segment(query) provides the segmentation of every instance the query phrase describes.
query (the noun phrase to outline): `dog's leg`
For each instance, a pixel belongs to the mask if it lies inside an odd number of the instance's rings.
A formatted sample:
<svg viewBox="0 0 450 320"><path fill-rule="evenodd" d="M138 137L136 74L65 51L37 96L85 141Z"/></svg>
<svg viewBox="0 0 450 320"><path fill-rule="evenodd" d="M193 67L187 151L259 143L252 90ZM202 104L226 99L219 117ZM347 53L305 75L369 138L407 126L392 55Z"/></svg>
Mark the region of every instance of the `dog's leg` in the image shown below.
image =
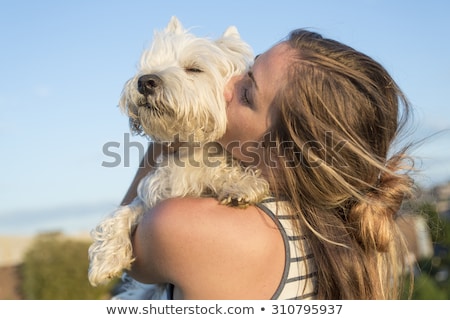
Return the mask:
<svg viewBox="0 0 450 320"><path fill-rule="evenodd" d="M90 233L94 241L89 250L90 265L88 275L90 283L94 286L104 283L108 280L115 277L120 277L124 269L129 269L133 260L133 252L130 237L132 232L138 223L144 212L144 205L138 198L134 202L127 206L120 207L104 220Z"/></svg>
<svg viewBox="0 0 450 320"><path fill-rule="evenodd" d="M259 202L269 195L269 186L267 181L260 176L259 172L249 169L246 170L239 166L227 166L219 174L225 178L223 178L216 182L220 185L220 188L216 190L217 196L221 204L246 208L248 206Z"/></svg>

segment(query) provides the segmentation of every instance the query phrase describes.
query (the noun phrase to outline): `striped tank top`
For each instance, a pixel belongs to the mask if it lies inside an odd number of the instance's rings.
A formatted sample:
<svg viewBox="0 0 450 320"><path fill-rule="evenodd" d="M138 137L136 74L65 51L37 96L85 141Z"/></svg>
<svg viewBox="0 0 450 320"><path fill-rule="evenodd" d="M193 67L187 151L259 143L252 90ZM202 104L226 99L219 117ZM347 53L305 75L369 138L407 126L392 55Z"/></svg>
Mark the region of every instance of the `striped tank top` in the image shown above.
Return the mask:
<svg viewBox="0 0 450 320"><path fill-rule="evenodd" d="M285 300L314 299L317 294L317 269L314 257L308 244L308 239L304 236L296 234L292 221L293 217L289 213L289 204L285 201L277 201L273 198L269 198L256 205L267 214L275 223L279 229L283 239L285 250L285 265L282 278L278 287L271 300Z"/></svg>

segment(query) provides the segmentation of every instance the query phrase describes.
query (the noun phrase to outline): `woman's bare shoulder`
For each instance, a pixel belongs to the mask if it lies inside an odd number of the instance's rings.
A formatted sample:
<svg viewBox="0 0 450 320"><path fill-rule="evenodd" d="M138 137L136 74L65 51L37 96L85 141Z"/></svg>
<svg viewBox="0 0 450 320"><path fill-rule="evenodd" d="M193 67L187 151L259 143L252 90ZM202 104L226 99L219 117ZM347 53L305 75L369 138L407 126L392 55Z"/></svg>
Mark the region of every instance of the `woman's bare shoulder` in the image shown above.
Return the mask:
<svg viewBox="0 0 450 320"><path fill-rule="evenodd" d="M238 287L242 287L242 293L245 297L245 288L254 277L262 276L265 270L255 270L255 266L264 263L270 263L273 256L283 252L281 237L273 222L268 216L255 207L250 206L244 209L220 205L216 199L210 198L177 198L163 201L145 215L138 229L139 246L142 250L137 251L138 260L144 249L147 253L147 263L155 265L154 274L162 276L158 280L171 282L183 290L183 297L196 298L201 298L205 293L206 288L211 291L208 295L218 298L226 298L227 288L224 282L228 283L230 290L234 290ZM279 258L281 265L283 258ZM214 291L220 288L220 292ZM235 297L236 293L230 293Z"/></svg>
<svg viewBox="0 0 450 320"><path fill-rule="evenodd" d="M255 207L239 208L222 205L215 198L175 198L171 199L168 199L161 202L151 210L149 216L157 217L165 221L173 219L178 220L182 220L193 227L195 226L202 227L199 223L199 219L204 222L212 221L217 223L217 219L222 220L230 220L239 219L245 214L251 213L255 214L259 211Z"/></svg>
<svg viewBox="0 0 450 320"><path fill-rule="evenodd" d="M243 248L247 245L251 245L260 237L264 237L266 232L266 227L272 223L271 220L256 207L239 208L222 205L215 199L211 198L176 198L163 201L145 215L142 223L144 228L149 228L149 231L157 233L164 237L169 237L174 241L173 245L180 246L180 240L190 245L190 249L194 249L197 246L203 250L206 251L210 245L214 245L216 251L222 243L225 247L230 247L230 244L237 243ZM252 234L252 239L243 240L246 234Z"/></svg>
<svg viewBox="0 0 450 320"><path fill-rule="evenodd" d="M193 237L196 240L210 240L215 239L216 243L220 241L218 238L222 238L229 243L235 241L240 243L244 248L246 243L252 246L252 242L257 242L258 238L267 236L267 231L273 229L275 225L271 218L255 206L250 206L246 208L240 208L221 205L215 198L175 198L163 201L153 209L146 217L152 228L156 228L167 231L169 233L187 238ZM247 234L251 234L252 238L242 243L243 237Z"/></svg>

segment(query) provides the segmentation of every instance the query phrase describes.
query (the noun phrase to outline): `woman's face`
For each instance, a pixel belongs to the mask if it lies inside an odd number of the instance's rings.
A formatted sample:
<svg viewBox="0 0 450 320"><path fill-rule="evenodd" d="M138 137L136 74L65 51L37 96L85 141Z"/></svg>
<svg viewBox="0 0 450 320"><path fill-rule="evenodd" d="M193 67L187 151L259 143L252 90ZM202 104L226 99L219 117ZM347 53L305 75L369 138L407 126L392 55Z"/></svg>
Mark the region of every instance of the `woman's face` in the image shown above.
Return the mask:
<svg viewBox="0 0 450 320"><path fill-rule="evenodd" d="M283 42L273 47L269 50L256 58L253 66L249 72L243 75L232 78L227 85L224 93L227 104L227 116L228 120L227 129L225 135L220 139L220 143L237 158L247 162L254 162L255 159L251 159L251 155L261 155L259 147L263 137L277 120L279 110L272 103L276 94L286 79L286 73L293 50L288 44Z"/></svg>

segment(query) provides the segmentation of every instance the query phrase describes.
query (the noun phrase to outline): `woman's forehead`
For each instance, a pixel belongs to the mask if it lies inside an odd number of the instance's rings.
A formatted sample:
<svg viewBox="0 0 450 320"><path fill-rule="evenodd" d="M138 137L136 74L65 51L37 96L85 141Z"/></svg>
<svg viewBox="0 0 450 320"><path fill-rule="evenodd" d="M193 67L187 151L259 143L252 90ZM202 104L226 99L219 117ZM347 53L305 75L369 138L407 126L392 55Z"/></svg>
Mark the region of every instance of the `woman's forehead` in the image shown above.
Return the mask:
<svg viewBox="0 0 450 320"><path fill-rule="evenodd" d="M282 42L274 46L267 51L263 53L256 56L254 66L253 64L252 70L258 82L264 82L266 78L276 80L281 80L281 79L287 70L289 59L288 54L294 50L294 49L284 42Z"/></svg>

